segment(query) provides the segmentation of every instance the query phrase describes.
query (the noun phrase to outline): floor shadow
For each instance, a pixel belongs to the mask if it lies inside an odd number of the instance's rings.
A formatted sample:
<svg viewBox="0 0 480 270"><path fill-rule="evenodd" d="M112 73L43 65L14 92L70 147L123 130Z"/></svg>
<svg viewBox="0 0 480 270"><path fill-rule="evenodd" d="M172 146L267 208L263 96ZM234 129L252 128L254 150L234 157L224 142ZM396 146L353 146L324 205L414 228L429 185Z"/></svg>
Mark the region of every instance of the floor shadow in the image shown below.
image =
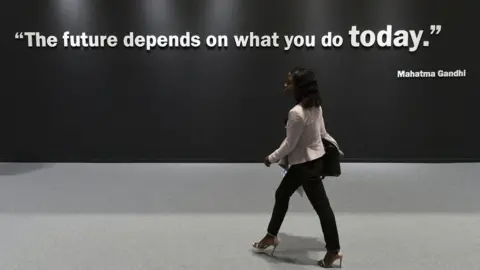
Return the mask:
<svg viewBox="0 0 480 270"><path fill-rule="evenodd" d="M266 260L267 262L278 266L283 269L280 265L291 264L307 266L317 266L318 261L324 256L323 252L326 251L323 241L317 238L310 237L296 236L280 233L279 236L280 240L280 244L273 255L271 255L271 248L264 251L259 251L253 250L254 255Z"/></svg>
<svg viewBox="0 0 480 270"><path fill-rule="evenodd" d="M0 163L0 175L17 175L29 173L39 170L46 169L50 168L54 166L54 163Z"/></svg>

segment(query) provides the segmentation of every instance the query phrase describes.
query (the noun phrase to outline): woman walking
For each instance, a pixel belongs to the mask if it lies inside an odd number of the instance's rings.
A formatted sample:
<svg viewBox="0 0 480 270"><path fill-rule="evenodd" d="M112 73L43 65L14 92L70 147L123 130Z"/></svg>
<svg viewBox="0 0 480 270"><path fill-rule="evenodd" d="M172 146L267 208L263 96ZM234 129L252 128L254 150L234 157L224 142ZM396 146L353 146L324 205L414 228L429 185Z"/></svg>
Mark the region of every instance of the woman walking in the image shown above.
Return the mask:
<svg viewBox="0 0 480 270"><path fill-rule="evenodd" d="M321 104L321 99L314 73L308 69L297 68L289 72L285 86L285 92L292 92L297 104L290 110L286 126L286 137L279 148L265 158L264 163L268 167L273 163L288 160L289 169L277 189L275 195L275 203L266 235L260 241L253 244L255 248L262 250L273 246L273 252L279 244L278 233L288 210L290 198L298 188L303 187L306 195L319 217L326 245L327 251L323 259L318 262L321 267L330 268L336 260L340 260L340 267L343 257L343 253L341 253L338 233L335 216L331 207L321 177L322 161L325 151L321 138L330 137L326 131Z"/></svg>

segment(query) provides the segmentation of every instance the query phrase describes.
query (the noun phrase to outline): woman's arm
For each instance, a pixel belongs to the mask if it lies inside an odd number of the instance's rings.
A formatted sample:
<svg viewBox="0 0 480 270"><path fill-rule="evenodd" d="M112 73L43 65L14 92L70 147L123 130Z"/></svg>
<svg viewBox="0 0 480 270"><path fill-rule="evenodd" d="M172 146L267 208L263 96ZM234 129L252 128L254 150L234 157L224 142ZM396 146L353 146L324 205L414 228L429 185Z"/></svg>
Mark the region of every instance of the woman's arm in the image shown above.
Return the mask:
<svg viewBox="0 0 480 270"><path fill-rule="evenodd" d="M290 111L288 116L288 120L286 126L286 131L287 135L282 143L279 148L270 155L269 154L268 160L272 163L276 163L289 154L295 147L304 129L304 121L302 117L295 111Z"/></svg>
<svg viewBox="0 0 480 270"><path fill-rule="evenodd" d="M326 130L325 123L324 124L323 112L320 117L321 117L321 121L320 132L322 138L324 138L328 136L329 136Z"/></svg>
<svg viewBox="0 0 480 270"><path fill-rule="evenodd" d="M341 151L337 142L326 130L326 127L324 121L323 115L322 113L321 120L321 125L320 129L321 137L326 140L334 144L335 146L338 150L341 156L344 156L344 153Z"/></svg>

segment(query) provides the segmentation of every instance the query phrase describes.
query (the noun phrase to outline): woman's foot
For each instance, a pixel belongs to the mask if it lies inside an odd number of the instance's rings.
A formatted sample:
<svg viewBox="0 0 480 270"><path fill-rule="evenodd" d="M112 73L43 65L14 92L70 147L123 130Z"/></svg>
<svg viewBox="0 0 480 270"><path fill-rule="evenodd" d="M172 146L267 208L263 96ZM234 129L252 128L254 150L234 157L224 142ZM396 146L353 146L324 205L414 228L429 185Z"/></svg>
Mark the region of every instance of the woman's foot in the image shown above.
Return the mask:
<svg viewBox="0 0 480 270"><path fill-rule="evenodd" d="M324 268L331 268L336 260L340 260L339 268L340 267L341 269L342 265L343 257L343 253L338 251L327 251L324 258L318 262L318 265Z"/></svg>
<svg viewBox="0 0 480 270"><path fill-rule="evenodd" d="M253 243L253 247L259 250L264 250L271 246L273 246L273 249L271 253L272 256L276 248L279 244L279 240L277 236L272 236L274 235L267 234L261 241Z"/></svg>

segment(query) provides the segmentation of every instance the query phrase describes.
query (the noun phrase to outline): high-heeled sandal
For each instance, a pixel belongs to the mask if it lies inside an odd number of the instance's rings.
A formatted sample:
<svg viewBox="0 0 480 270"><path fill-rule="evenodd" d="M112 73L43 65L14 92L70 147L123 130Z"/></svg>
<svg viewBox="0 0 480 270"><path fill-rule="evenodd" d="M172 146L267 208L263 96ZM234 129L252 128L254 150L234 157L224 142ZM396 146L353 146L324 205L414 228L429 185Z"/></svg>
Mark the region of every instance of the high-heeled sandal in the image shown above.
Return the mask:
<svg viewBox="0 0 480 270"><path fill-rule="evenodd" d="M275 236L268 234L268 235L264 237L261 241L253 243L252 246L258 250L262 250L262 251L272 246L273 248L272 252L269 254L273 255L276 249L276 248L279 244L279 238L276 236ZM267 241L271 243L266 243Z"/></svg>
<svg viewBox="0 0 480 270"><path fill-rule="evenodd" d="M327 252L325 255L324 259L320 260L318 263L319 266L325 268L332 268L335 261L340 260L339 265L340 269L342 267L342 263L344 256L345 255L341 252Z"/></svg>

